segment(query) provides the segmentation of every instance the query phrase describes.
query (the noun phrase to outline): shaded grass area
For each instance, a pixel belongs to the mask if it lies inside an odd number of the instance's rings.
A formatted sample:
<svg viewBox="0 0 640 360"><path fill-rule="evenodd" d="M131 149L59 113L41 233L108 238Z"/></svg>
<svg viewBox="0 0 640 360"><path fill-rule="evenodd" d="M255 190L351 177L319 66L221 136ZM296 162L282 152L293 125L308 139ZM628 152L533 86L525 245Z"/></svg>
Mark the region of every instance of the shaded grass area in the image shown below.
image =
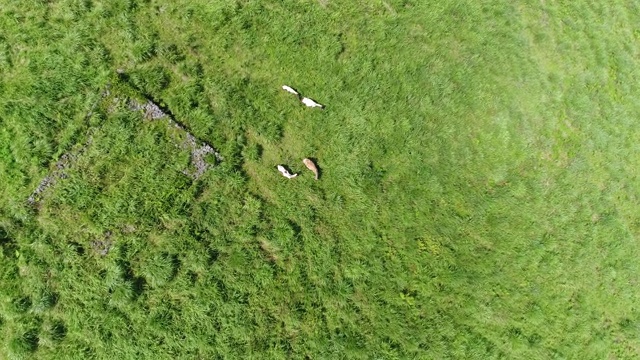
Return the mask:
<svg viewBox="0 0 640 360"><path fill-rule="evenodd" d="M470 2L262 2L58 1L54 2L8 2L1 13L0 66L7 69L0 77L0 230L1 257L0 352L11 358L240 358L626 358L638 356L638 230L638 113L638 5L619 1L598 4L582 1L538 5L500 1L487 5ZM132 88L157 101L201 139L219 148L225 160L194 181L180 172L189 164L189 153L175 147L170 129L106 98L90 118L85 115L117 68L125 72ZM48 191L39 210L30 209L24 201L61 155L83 142L89 128L94 129L92 142L63 179ZM324 112L307 109L279 87L286 82L328 106ZM314 181L300 160L313 156L323 171L321 181ZM274 167L282 162L303 175L291 181L281 177ZM110 244L106 255L94 244Z"/></svg>

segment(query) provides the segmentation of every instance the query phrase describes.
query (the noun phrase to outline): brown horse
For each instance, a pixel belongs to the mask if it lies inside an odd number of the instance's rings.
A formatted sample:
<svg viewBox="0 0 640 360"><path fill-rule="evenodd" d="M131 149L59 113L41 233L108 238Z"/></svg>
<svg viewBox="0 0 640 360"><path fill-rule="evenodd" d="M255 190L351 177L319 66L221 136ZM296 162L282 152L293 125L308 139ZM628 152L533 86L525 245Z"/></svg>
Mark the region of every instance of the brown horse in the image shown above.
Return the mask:
<svg viewBox="0 0 640 360"><path fill-rule="evenodd" d="M314 172L315 176L315 180L318 180L319 174L318 170L316 166L313 161L307 158L303 159L303 162L307 168L313 172Z"/></svg>

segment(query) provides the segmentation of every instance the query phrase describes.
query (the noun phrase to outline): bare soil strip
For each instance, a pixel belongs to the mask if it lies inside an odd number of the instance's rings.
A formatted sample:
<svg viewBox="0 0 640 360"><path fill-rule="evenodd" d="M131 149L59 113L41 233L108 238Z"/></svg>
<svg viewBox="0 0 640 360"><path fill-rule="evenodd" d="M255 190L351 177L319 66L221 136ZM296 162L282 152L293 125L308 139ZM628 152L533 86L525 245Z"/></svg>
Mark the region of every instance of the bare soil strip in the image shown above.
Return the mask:
<svg viewBox="0 0 640 360"><path fill-rule="evenodd" d="M154 120L167 119L167 126L172 126L184 133L184 141L177 145L191 152L191 163L194 169L190 170L186 169L182 171L185 175L189 176L195 180L199 179L207 170L215 165L215 163L207 162L206 156L212 154L219 163L223 158L219 152L209 144L193 135L180 123L153 101L147 99L146 104L133 99L129 99L127 103L128 107L131 111L143 111L146 119ZM63 179L67 177L66 171L74 165L80 155L85 152L88 147L92 142L92 136L97 128L93 127L87 130L86 136L87 140L83 145L63 154L55 164L54 168L39 184L26 201L31 205L36 206L43 198L43 194L47 189L56 184L58 180ZM100 98L95 101L85 117L85 121L89 119L93 114L97 105L106 97L110 95L110 85L108 84L102 92ZM114 98L117 103L118 99Z"/></svg>

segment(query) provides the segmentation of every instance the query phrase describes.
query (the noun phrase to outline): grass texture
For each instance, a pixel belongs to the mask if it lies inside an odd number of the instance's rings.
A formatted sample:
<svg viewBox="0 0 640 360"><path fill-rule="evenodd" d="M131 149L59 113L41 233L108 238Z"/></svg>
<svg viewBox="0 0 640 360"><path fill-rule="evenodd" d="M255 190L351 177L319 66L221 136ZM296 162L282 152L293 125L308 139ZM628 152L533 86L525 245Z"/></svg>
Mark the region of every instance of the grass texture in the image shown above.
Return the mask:
<svg viewBox="0 0 640 360"><path fill-rule="evenodd" d="M88 0L4 1L0 10L0 357L10 359L624 359L640 357L639 235L640 99L640 4L636 1L419 1ZM130 98L153 100L200 140L213 145L223 157L197 181L182 172L190 166L190 152L179 145L183 134L160 120L149 120L126 104ZM26 200L66 153L74 160L31 207ZM279 87L285 83L327 106L325 110L308 109ZM301 162L313 157L323 173L317 182ZM289 181L277 172L278 163L301 175Z"/></svg>

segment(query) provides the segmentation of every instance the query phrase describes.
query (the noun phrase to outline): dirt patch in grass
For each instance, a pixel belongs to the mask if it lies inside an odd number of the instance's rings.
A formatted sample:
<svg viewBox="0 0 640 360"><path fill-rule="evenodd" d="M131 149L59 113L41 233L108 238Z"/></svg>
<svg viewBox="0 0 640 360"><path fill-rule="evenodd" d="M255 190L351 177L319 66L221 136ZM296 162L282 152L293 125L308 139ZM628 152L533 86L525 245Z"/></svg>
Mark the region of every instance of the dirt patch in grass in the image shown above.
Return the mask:
<svg viewBox="0 0 640 360"><path fill-rule="evenodd" d="M199 139L188 131L182 124L174 120L170 114L153 101L141 102L130 98L126 103L130 111L143 111L146 119L153 120L159 120L166 119L168 126L172 126L176 128L184 134L184 140L178 146L191 152L191 161L192 169L186 169L182 171L185 175L192 177L195 180L199 179L207 170L215 165L215 163L224 160L219 152L209 144ZM86 142L82 145L62 155L56 163L48 175L43 178L36 188L28 198L27 201L31 206L37 206L42 199L47 189L54 185L61 179L66 178L68 169L74 165L80 155L85 152L92 142L92 136L96 129L95 127L90 127L86 135ZM110 95L110 85L107 85L102 93L100 98L92 105L85 118L86 120L90 119L94 112L96 107L102 99ZM120 102L120 98L114 97L110 112L114 110L113 106ZM215 161L208 159L207 155L212 155Z"/></svg>
<svg viewBox="0 0 640 360"><path fill-rule="evenodd" d="M223 160L220 153L214 149L211 145L199 139L187 130L184 125L176 121L165 111L157 104L150 100L145 103L141 103L136 100L130 99L128 105L132 111L143 111L146 119L152 120L167 119L167 126L172 126L184 133L184 140L180 146L185 149L188 149L191 153L191 163L194 170L183 170L184 174L191 177L196 180L202 176L206 170L215 165L214 161L207 161L207 155L212 154L218 162Z"/></svg>

